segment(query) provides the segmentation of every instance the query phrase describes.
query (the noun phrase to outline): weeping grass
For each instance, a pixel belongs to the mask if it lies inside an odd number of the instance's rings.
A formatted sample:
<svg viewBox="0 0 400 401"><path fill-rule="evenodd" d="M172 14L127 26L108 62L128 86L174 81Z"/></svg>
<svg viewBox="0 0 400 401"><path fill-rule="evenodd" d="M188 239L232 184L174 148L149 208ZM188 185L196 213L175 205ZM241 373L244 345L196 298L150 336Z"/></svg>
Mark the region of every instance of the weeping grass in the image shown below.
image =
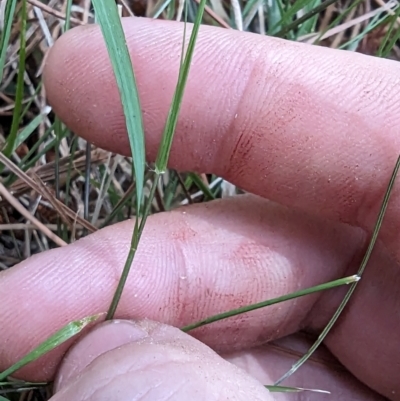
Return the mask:
<svg viewBox="0 0 400 401"><path fill-rule="evenodd" d="M130 248L120 281L109 308L106 319L113 318L134 258L160 179L167 171L168 160L186 84L189 77L190 65L195 49L197 35L203 18L206 0L202 0L198 6L185 2L185 19L192 19L194 23L187 50L183 55L176 88L154 167L149 173L145 173L145 149L142 116L133 67L128 52L118 10L113 0L93 0L96 19L101 28L113 68L123 107L132 155L132 173L134 184L126 197L118 200L110 217L104 225L110 222L133 199L136 215ZM266 385L267 390L273 392L324 391L292 387L286 387L279 385L304 364L322 342L346 306L363 274L376 241L400 164L399 157L387 188L369 246L357 274L280 297L219 314L181 328L186 332L217 321L298 297L344 285L350 285L349 290L333 317L308 352L283 376L272 385ZM314 31L318 16L337 0L298 0L294 3L278 0L264 5L266 10L269 35L295 40ZM20 35L19 74L17 85L12 127L3 152L9 157L21 143L27 140L43 121L44 115L38 115L22 131L18 132L22 114L23 76L25 69L25 34L27 26L26 0L23 0L19 16L22 22ZM18 370L80 333L84 327L98 319L97 315L70 323L46 340L18 362L0 374L0 387L10 382L1 382ZM383 12L374 17L365 30L341 46L349 49L375 28L384 24L389 26L377 53L379 57L387 57L400 36L400 32L394 29L396 20L400 14L400 5L392 7L394 14L390 16ZM55 123L20 162L20 167L25 171L32 166L49 150L70 134L66 128ZM0 43L0 83L2 78L17 0L9 0L6 7L4 25ZM264 3L259 0L251 0L245 3L241 17L246 28L253 22L258 7ZM173 16L176 4L170 0L162 0L157 3L152 15L155 19L164 12ZM362 0L350 3L316 39L317 44L326 31L340 23ZM189 179L203 191L206 199L213 200L215 196L196 173L189 173ZM68 0L66 10L67 18L63 31L69 30L72 1ZM176 179L166 193L168 197L164 203L169 206L174 190L178 187ZM144 186L149 178L152 182L149 194L144 200ZM56 127L57 136L50 140L50 133ZM6 182L11 185L15 178L11 173ZM234 18L232 13L230 25L235 26ZM47 144L39 151L38 147L48 140ZM304 12L300 17L295 18L299 11ZM32 385L23 382L20 387ZM63 238L67 236L64 225ZM0 395L0 400L9 400ZM185 32L183 32L183 43L185 43ZM68 188L71 180L67 180Z"/></svg>

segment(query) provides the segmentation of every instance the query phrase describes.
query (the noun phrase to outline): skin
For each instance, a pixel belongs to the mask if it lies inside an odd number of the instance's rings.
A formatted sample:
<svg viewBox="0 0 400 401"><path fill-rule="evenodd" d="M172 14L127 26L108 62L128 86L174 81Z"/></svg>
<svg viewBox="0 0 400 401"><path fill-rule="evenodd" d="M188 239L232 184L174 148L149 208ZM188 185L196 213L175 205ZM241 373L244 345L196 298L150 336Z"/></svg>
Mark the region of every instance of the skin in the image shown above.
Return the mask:
<svg viewBox="0 0 400 401"><path fill-rule="evenodd" d="M400 311L400 185L395 187L378 242L365 273L348 307L313 360L283 384L329 390L333 394L275 394L266 392L262 385L278 379L310 344L311 339L300 333L318 334L334 312L347 288L340 288L253 312L193 331L190 336L174 328L235 307L267 299L354 273L363 255L391 173L400 149L399 122L399 70L397 62L211 27L201 27L169 164L171 168L217 174L251 193L151 216L148 220L116 317L117 321L98 325L75 344L68 343L20 371L18 377L31 380L56 380L55 400L109 399L117 393L120 400L302 400L400 400ZM7 367L69 321L107 310L125 260L133 225L128 220L99 231L68 246L35 256L0 274L1 321L0 332L0 370ZM73 29L58 40L48 56L44 76L45 88L52 108L76 134L105 149L126 155L130 154L118 92L99 28L93 26ZM147 160L154 161L177 78L182 36L182 24L136 18L122 20L138 84L145 125Z"/></svg>

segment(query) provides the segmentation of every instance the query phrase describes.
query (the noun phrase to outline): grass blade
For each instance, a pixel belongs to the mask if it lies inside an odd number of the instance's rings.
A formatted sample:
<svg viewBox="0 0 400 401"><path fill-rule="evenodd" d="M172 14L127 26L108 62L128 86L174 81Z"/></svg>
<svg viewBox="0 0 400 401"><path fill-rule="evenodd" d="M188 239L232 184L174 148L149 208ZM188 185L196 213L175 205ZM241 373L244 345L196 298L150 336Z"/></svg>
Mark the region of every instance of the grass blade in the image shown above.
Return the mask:
<svg viewBox="0 0 400 401"><path fill-rule="evenodd" d="M192 324L186 326L181 329L182 331L186 332L211 323L237 315L248 312L268 306L286 301L321 291L330 289L339 286L346 285L359 281L359 275L354 275L348 277L339 279L302 290L265 301L235 309L212 316Z"/></svg>
<svg viewBox="0 0 400 401"><path fill-rule="evenodd" d="M0 83L2 82L3 76L4 67L7 53L8 46L10 38L13 21L13 19L15 12L17 1L15 0L7 0L5 9L4 28L2 32L0 44Z"/></svg>
<svg viewBox="0 0 400 401"><path fill-rule="evenodd" d="M126 42L117 5L114 0L93 0L93 5L95 10L96 20L99 24L104 37L118 87L126 123L133 161L132 168L136 183L136 207L137 211L130 249L120 280L110 305L106 319L110 319L113 317L127 279L139 239L138 225L138 221L143 194L145 163L145 154L144 131L139 97L132 64Z"/></svg>
<svg viewBox="0 0 400 401"><path fill-rule="evenodd" d="M298 387L277 386L273 385L265 385L265 386L269 391L270 392L289 393L310 392L325 394L332 394L328 391L316 389L310 389Z"/></svg>
<svg viewBox="0 0 400 401"><path fill-rule="evenodd" d="M21 118L22 103L24 94L24 84L26 45L26 39L25 35L26 33L27 7L26 0L23 0L21 7L21 18L20 41L19 62L16 93L15 103L12 122L10 131L7 140L6 145L3 150L3 153L8 157L11 155L14 148L17 137L18 130ZM4 166L0 164L0 172L3 170Z"/></svg>
<svg viewBox="0 0 400 401"><path fill-rule="evenodd" d="M163 174L167 166L167 162L172 144L174 134L176 127L179 114L188 77L197 37L205 7L206 1L202 0L199 5L198 11L189 42L185 57L179 72L178 81L173 98L172 103L167 119L164 131L158 152L155 165L157 174Z"/></svg>
<svg viewBox="0 0 400 401"><path fill-rule="evenodd" d="M66 9L66 13L65 11L66 16L65 23L63 29L64 32L68 31L70 28L71 9L72 7L72 0L67 0Z"/></svg>
<svg viewBox="0 0 400 401"><path fill-rule="evenodd" d="M273 36L280 37L284 37L287 33L296 28L303 23L321 12L326 9L329 5L333 4L339 0L325 0L325 1L302 16L286 26L279 31Z"/></svg>
<svg viewBox="0 0 400 401"><path fill-rule="evenodd" d="M132 155L136 185L137 207L139 213L141 203L144 183L145 156L144 130L139 97L135 78L133 68L122 27L121 21L115 1L111 0L93 0L93 6L95 10L96 19L100 25L113 68L120 95L125 118Z"/></svg>
<svg viewBox="0 0 400 401"><path fill-rule="evenodd" d="M319 336L318 338L305 355L297 361L287 373L282 376L279 380L274 383L278 385L298 370L309 358L322 342L333 326L342 312L356 288L358 281L357 281L350 285L350 288L333 316ZM360 266L357 275L361 278L367 264L371 255L377 239L388 204L394 183L400 167L400 157L399 155L385 194L382 203L369 245Z"/></svg>
<svg viewBox="0 0 400 401"><path fill-rule="evenodd" d="M197 173L189 173L189 176L198 188L202 191L204 195L207 200L214 200L215 198L214 194L212 193L210 189L203 181L199 176Z"/></svg>
<svg viewBox="0 0 400 401"><path fill-rule="evenodd" d="M140 225L138 223L138 219L136 219L129 252L125 263L121 277L106 317L106 320L112 319L114 315L131 267L146 221L150 211L151 205L160 176L165 172L179 113L188 76L197 36L207 0L202 0L200 4L189 42L188 48L180 69L178 77L178 82L174 94L158 152L155 165L155 177L153 181L151 190L145 206ZM135 185L140 186L138 180ZM142 188L140 194L142 197Z"/></svg>
<svg viewBox="0 0 400 401"><path fill-rule="evenodd" d="M377 53L378 57L387 57L387 56L394 46L400 36L400 31L398 28L393 37L390 41L388 45L386 45L392 33L394 28L397 23L398 18L400 14L400 6L397 6L396 12L394 14L391 18L391 22L389 28L382 41Z"/></svg>
<svg viewBox="0 0 400 401"><path fill-rule="evenodd" d="M0 381L11 375L24 366L34 361L43 355L49 352L79 333L88 325L99 318L100 314L97 314L72 322L68 324L51 336L45 341L9 368L1 373L0 374Z"/></svg>
<svg viewBox="0 0 400 401"><path fill-rule="evenodd" d="M17 137L13 147L12 152L14 152L18 146L19 146L28 139L33 132L37 129L44 119L47 114L48 113L44 114L39 114L31 121L29 123L19 134Z"/></svg>

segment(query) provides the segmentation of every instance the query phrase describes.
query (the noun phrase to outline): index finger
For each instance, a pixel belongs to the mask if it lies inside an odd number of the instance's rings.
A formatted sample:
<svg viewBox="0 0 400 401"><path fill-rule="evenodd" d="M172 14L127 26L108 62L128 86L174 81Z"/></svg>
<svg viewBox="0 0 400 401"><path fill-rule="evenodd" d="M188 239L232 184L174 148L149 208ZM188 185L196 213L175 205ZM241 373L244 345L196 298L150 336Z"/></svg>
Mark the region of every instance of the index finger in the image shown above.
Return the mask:
<svg viewBox="0 0 400 401"><path fill-rule="evenodd" d="M398 86L399 80L398 63L358 54L280 40L253 34L201 26L169 165L180 170L195 170L217 174L246 190L280 203L371 230L387 183L400 149L400 139L397 128L400 123ZM57 42L49 56L45 72L45 83L50 102L61 119L79 135L101 147L124 154L130 153L119 96L100 29L92 26L72 30ZM154 160L176 83L179 66L183 25L175 22L150 20L142 18L126 18L123 23L135 70L144 118L148 159ZM400 216L399 190L397 190L386 224L385 239L395 245L399 239L398 229Z"/></svg>

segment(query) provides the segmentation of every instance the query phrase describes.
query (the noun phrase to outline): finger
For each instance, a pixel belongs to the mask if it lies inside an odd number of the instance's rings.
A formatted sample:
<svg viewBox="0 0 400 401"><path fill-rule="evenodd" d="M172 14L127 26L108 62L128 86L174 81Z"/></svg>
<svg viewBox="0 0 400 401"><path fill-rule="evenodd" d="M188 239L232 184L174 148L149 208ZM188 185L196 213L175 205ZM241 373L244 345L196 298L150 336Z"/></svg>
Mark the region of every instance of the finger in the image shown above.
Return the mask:
<svg viewBox="0 0 400 401"><path fill-rule="evenodd" d="M279 40L264 36L201 26L169 165L180 170L196 170L218 174L248 191L303 210L371 229L400 148L398 130L400 115L397 111L400 100L398 89L399 72L398 63L353 53ZM72 30L61 38L50 52L44 76L48 97L56 112L76 133L102 147L125 154L129 151L122 110L112 70L99 27L92 26ZM147 157L154 160L176 83L179 66L183 24L137 18L126 18L123 23L137 78L146 131ZM382 236L397 252L399 239L400 207L398 186Z"/></svg>
<svg viewBox="0 0 400 401"><path fill-rule="evenodd" d="M109 324L99 327L73 348L61 367L59 376L68 375L68 380L59 380L58 391L51 401L74 400L79 401L95 399L107 399L152 401L157 400L195 401L200 400L221 401L226 400L239 401L250 400L267 401L273 399L263 385L235 366L225 361L204 344L175 328L152 322L145 321L136 323L122 322L112 328ZM71 367L75 374L70 376ZM121 345L121 337L126 337ZM116 333L118 341L113 340Z"/></svg>
<svg viewBox="0 0 400 401"><path fill-rule="evenodd" d="M313 392L299 393L299 400L316 401L332 400L339 401L384 401L385 399L355 379L322 345L313 355L297 372L280 385L325 391L330 393ZM241 368L262 383L268 383L272 376L274 381L288 371L299 358L307 352L314 340L298 333L246 351L239 351L221 355L228 361ZM295 397L291 400L296 401Z"/></svg>
<svg viewBox="0 0 400 401"><path fill-rule="evenodd" d="M189 207L149 217L116 314L117 318L147 318L180 327L217 313L289 293L342 276L348 268L354 268L354 261L364 238L360 229L315 220L254 196L239 196L234 198ZM1 320L8 323L0 326L0 337L5 345L0 347L0 370L9 366L69 321L107 310L118 282L128 252L133 226L132 220L99 231L66 247L54 250L35 256L0 275ZM312 295L215 323L191 333L218 351L238 349L255 345L297 331L320 295ZM47 380L51 378L65 348L60 348L21 371L19 376L34 380ZM330 317L340 299L340 294L316 314Z"/></svg>

